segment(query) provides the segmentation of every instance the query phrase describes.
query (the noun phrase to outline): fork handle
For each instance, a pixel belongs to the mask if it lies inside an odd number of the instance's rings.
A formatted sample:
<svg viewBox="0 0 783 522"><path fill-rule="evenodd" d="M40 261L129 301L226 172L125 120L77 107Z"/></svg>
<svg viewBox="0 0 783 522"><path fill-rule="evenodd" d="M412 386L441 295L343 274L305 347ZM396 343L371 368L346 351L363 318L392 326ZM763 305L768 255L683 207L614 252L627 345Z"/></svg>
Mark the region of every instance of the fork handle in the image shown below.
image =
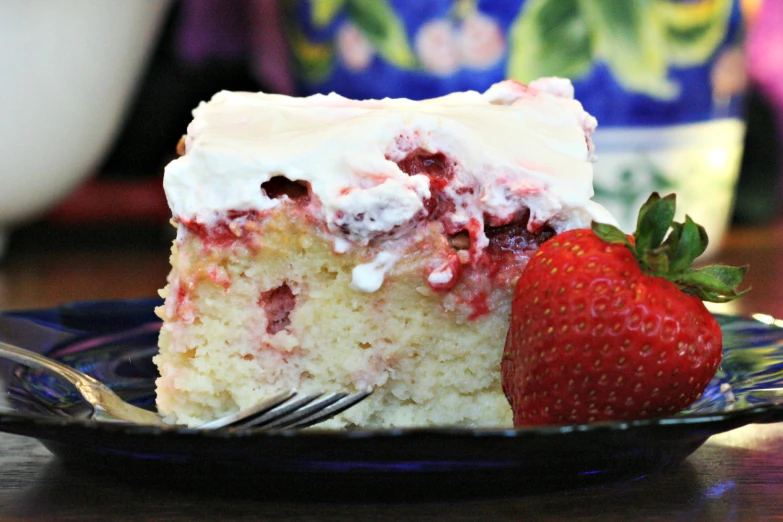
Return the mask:
<svg viewBox="0 0 783 522"><path fill-rule="evenodd" d="M0 356L8 359L14 362L46 372L65 379L73 385L81 392L87 382L90 385L101 385L101 383L93 378L87 375L77 371L65 364L32 351L28 350L0 341Z"/></svg>
<svg viewBox="0 0 783 522"><path fill-rule="evenodd" d="M63 378L73 385L82 396L94 409L93 418L98 420L129 421L144 424L161 425L161 418L154 413L126 403L119 398L110 388L99 381L65 364L37 353L0 341L0 355L14 362L46 372L54 376Z"/></svg>

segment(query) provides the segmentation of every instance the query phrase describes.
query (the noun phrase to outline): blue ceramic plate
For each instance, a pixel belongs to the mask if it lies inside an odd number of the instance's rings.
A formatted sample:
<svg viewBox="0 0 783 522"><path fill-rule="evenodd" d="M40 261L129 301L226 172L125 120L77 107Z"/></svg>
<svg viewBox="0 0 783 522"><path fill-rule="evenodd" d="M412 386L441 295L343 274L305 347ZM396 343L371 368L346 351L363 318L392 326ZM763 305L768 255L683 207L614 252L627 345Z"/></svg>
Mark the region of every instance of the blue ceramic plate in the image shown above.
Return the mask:
<svg viewBox="0 0 783 522"><path fill-rule="evenodd" d="M332 498L347 491L350 497L420 496L455 497L518 494L637 478L682 461L712 435L749 424L783 421L783 332L772 320L718 316L724 332L724 363L703 397L682 414L665 419L528 429L476 429L446 428L287 432L269 433L251 430L202 430L116 425L86 420L87 409L73 390L47 375L10 363L0 362L5 404L0 415L0 431L35 437L69 465L153 484L228 491L233 493ZM76 303L53 309L0 314L0 339L49 354L111 385L124 398L142 406L154 407L155 354L158 327L152 312L156 300Z"/></svg>

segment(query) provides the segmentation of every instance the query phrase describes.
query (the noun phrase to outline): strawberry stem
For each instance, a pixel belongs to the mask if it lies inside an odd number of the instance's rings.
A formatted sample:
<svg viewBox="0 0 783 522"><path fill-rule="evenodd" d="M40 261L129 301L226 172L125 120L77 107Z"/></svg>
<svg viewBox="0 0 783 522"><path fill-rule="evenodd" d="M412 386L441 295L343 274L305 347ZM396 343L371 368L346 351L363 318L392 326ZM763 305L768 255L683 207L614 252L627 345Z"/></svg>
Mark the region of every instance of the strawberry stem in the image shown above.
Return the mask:
<svg viewBox="0 0 783 522"><path fill-rule="evenodd" d="M686 215L683 223L675 222L676 196L672 194L662 197L655 191L640 209L636 229L631 240L615 226L593 222L592 231L605 242L623 244L630 249L645 274L666 279L679 287L681 291L707 301L720 303L734 300L749 290L737 291L747 271L747 266L739 267L712 265L697 269L692 268L693 263L708 247L708 238L705 229Z"/></svg>

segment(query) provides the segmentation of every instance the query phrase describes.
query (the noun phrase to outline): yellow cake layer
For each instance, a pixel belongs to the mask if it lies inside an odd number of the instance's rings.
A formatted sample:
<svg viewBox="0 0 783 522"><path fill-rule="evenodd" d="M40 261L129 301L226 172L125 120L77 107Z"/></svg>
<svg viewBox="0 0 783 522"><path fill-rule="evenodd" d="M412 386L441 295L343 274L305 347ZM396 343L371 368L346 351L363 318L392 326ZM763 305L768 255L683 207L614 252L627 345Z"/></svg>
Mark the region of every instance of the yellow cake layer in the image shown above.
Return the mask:
<svg viewBox="0 0 783 522"><path fill-rule="evenodd" d="M436 221L404 241L394 242L402 255L377 291L368 293L351 288L353 267L371 261L380 251L372 245L342 254L334 253L334 245L300 213L286 211L290 204L283 204L260 220L237 221L232 228L239 237L234 242L204 241L198 233L184 233L172 249L169 283L162 293L167 302L157 310L164 323L160 337L160 353L155 359L161 375L157 382L158 408L168 421L193 426L253 404L289 388L311 391L351 391L373 386L373 396L322 426L402 427L411 426L511 426L511 410L500 386L500 363L509 319L510 288L489 287L489 313L471 320L472 308L465 302L482 283L480 274L464 277L451 292L435 292L427 285L427 275L454 252ZM269 332L269 304L264 300L286 285L296 300L285 328L275 333Z"/></svg>

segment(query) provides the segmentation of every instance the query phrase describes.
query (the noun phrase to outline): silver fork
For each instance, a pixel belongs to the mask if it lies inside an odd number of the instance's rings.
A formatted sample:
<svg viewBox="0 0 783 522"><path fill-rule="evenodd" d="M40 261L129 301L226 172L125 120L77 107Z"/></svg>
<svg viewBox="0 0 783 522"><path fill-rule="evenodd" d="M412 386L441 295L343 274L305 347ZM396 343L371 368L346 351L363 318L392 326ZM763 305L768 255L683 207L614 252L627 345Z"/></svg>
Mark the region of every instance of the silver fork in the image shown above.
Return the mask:
<svg viewBox="0 0 783 522"><path fill-rule="evenodd" d="M369 389L353 393L315 393L302 395L296 390L289 390L260 403L198 426L199 429L214 429L224 427L278 429L304 428L326 420L359 403L373 392ZM162 426L166 424L158 414L135 406L124 401L107 386L93 378L65 364L37 353L0 341L0 356L20 364L44 371L71 383L93 410L90 418L94 420Z"/></svg>

